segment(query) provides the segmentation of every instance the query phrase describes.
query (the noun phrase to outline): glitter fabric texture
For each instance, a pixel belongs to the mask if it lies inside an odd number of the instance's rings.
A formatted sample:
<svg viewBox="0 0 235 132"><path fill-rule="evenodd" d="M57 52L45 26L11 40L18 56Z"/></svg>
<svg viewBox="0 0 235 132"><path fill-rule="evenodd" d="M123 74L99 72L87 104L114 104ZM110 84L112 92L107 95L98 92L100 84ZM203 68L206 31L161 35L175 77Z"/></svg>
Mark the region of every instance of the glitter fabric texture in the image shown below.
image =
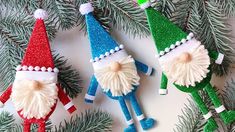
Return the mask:
<svg viewBox="0 0 235 132"><path fill-rule="evenodd" d="M92 54L92 58L94 59L102 54L104 55L106 52L110 52L111 49L115 49L118 45L108 33L109 32L103 31L105 30L94 17L92 14L93 13L90 13L86 15L86 22L88 26L87 27L87 28L90 44Z"/></svg>
<svg viewBox="0 0 235 132"><path fill-rule="evenodd" d="M176 43L177 41L181 41L182 39L187 37L187 34L184 32L178 27L171 22L166 18L163 16L158 12L152 8L147 8L145 11L147 16L150 27L151 32L156 45L159 52L162 51L164 51L166 47L170 47L171 45Z"/></svg>
<svg viewBox="0 0 235 132"><path fill-rule="evenodd" d="M52 56L48 39L44 22L42 19L38 19L35 24L35 26L32 33L25 55L22 62L22 65L31 66L48 67L54 68L54 64Z"/></svg>

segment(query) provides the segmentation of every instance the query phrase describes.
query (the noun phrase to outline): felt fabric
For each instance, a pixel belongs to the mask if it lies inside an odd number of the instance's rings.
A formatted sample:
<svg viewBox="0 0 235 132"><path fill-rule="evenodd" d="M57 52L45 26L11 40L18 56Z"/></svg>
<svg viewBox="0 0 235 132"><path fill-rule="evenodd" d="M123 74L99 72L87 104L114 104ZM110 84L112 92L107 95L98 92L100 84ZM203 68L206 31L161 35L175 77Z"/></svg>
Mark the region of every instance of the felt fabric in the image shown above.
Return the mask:
<svg viewBox="0 0 235 132"><path fill-rule="evenodd" d="M32 33L25 55L22 61L22 64L16 68L17 72L19 73L23 73L25 74L20 74L20 77L17 76L16 80L14 81L18 81L23 78L27 80L35 81L35 83L31 85L32 84L24 84L26 85L30 85L28 86L33 88L31 89L38 90L38 85L33 85L36 83L40 83L40 80L48 81L52 81L54 84L52 85L56 85L57 75L59 71L58 69L54 67L54 62L52 56L48 39L46 31L46 28L44 24L43 18L47 18L46 17L45 15L46 11L40 9L35 12L36 20L35 26ZM39 128L39 132L45 132L45 122L55 110L57 102L57 96L64 106L66 106L66 110L71 113L75 111L76 109L74 105L73 105L68 97L64 92L60 86L58 83L57 87L55 86L55 92L56 97L54 96L56 98L55 102L51 102L53 103L51 107L49 112L42 117L38 119L34 118L36 117L30 117L32 116L26 118L22 113L23 113L23 107L22 109L17 111L20 117L23 119L24 123L24 132L30 132L30 126L33 122L34 123L38 124ZM11 96L13 92L12 88L12 84L0 97L0 101L4 104ZM34 96L43 96L42 94L38 94ZM48 72L45 76L42 74L45 73ZM50 74L49 72L53 72L53 74ZM16 94L20 94L20 89L19 92ZM39 72L41 73L39 74L35 74ZM41 77L36 77L36 76L40 76ZM33 76L32 72L34 72ZM39 80L36 79L41 79ZM52 80L49 79L54 79ZM39 106L41 109L40 105Z"/></svg>
<svg viewBox="0 0 235 132"><path fill-rule="evenodd" d="M123 131L128 132L137 132L133 123L132 125L132 120L131 115L126 105L125 101L130 100L132 101L133 106L132 106L137 113L137 116L142 113L140 110L138 103L133 97L139 84L139 77L137 71L143 72L148 74L146 75L151 75L152 71L152 68L138 61L134 61L134 59L131 59L130 64L131 62L131 73L129 68L128 71L128 76L121 72L125 70L126 71L124 63L120 63L122 59L129 56L125 50L123 49L123 45L119 45L102 26L94 17L92 13L87 13L89 14L85 14L88 35L90 43L91 52L93 61L93 66L95 73L91 80L89 88L85 97L85 102L93 103L93 98L88 98L95 96L98 85L102 87L104 93L109 97L114 100L118 100L121 108L129 126ZM129 89L127 91L117 95L111 90L111 86L115 87L117 91L121 90L124 85L120 87L120 83L116 83L117 81L113 76L120 73L123 74L117 78L126 84L131 81L128 85ZM147 129L152 128L154 124L154 119L153 121L152 117L150 122L141 122L146 126L142 129ZM97 68L102 68L108 68L108 71L104 72L102 70L102 75L97 76ZM87 5L92 5L89 3L80 5L80 9ZM107 85L101 81L110 82L114 82L110 85ZM106 79L108 74L110 74L110 69L112 73L108 80ZM104 80L98 77L105 76ZM115 63L115 68L111 66ZM112 74L116 71L117 73ZM126 67L130 67L129 65Z"/></svg>
<svg viewBox="0 0 235 132"><path fill-rule="evenodd" d="M200 96L198 92L199 91L195 91L191 93L191 94L193 98L193 99L196 103L203 115L205 115L209 113L209 111L206 105L203 101L203 100ZM204 132L212 132L218 128L218 126L212 117L208 119L207 122L207 123L204 128Z"/></svg>
<svg viewBox="0 0 235 132"><path fill-rule="evenodd" d="M150 7L150 8L145 9L145 11L148 21L152 35L159 53L162 51L165 51L166 48L170 48L172 44L176 44L177 41L181 41L184 37L185 39L187 38L187 34L185 33L178 27L172 23L158 12L154 9Z"/></svg>
<svg viewBox="0 0 235 132"><path fill-rule="evenodd" d="M87 92L88 95L95 97L98 86L99 85L97 80L96 79L94 75L91 77L91 79L90 84L88 89ZM89 99L90 98L85 98L85 102L88 103L93 103L93 100Z"/></svg>
<svg viewBox="0 0 235 132"><path fill-rule="evenodd" d="M206 115L209 111L206 105L203 100L200 96L198 92L199 91L195 91L191 93L192 96L194 101L195 101L203 115Z"/></svg>
<svg viewBox="0 0 235 132"><path fill-rule="evenodd" d="M205 90L208 94L212 102L216 108L221 106L222 104L215 90L210 83L205 87Z"/></svg>
<svg viewBox="0 0 235 132"><path fill-rule="evenodd" d="M151 76L152 75L154 71L153 68L146 65L137 60L135 60L135 64L139 72L140 70L141 72L147 74L145 75Z"/></svg>
<svg viewBox="0 0 235 132"><path fill-rule="evenodd" d="M54 68L54 63L50 48L49 42L44 22L42 19L37 19L31 36L30 38L26 52L22 61L22 66L31 66L36 67L36 66L49 68L48 67Z"/></svg>
<svg viewBox="0 0 235 132"><path fill-rule="evenodd" d="M57 85L58 89L58 97L61 102L64 106L68 104L69 103L71 103L71 101L68 96L67 96L63 90L60 86L61 85ZM76 109L74 105L73 105L71 106L66 110L70 113L73 113Z"/></svg>
<svg viewBox="0 0 235 132"><path fill-rule="evenodd" d="M11 85L7 88L9 89L5 89L7 90L0 96L0 100L3 104L7 102L9 99L11 95L12 91L12 85Z"/></svg>
<svg viewBox="0 0 235 132"><path fill-rule="evenodd" d="M106 52L110 52L111 50L115 50L116 47L118 47L118 45L116 41L111 37L94 17L91 12L85 16L86 18L87 30L90 43L91 51L92 55L92 59L95 60L96 57L100 58L100 55L105 55Z"/></svg>
<svg viewBox="0 0 235 132"><path fill-rule="evenodd" d="M168 80L165 74L162 72L161 83L160 89L167 89Z"/></svg>
<svg viewBox="0 0 235 132"><path fill-rule="evenodd" d="M168 55L170 51L172 55L173 53L172 59L174 56L174 50L170 50L172 45L172 49L176 46L171 44L175 44L180 46L180 42L183 43L182 46L186 43L188 38L190 42L191 40L192 42L192 34L188 35L185 33L175 25L157 11L151 7L149 7L145 9L145 10L152 35L159 53L161 55L164 55L166 51L166 56ZM198 92L203 89L205 89L216 108L221 106L222 105L215 91L211 85L210 82L212 74L210 65L209 68L210 71L202 81L196 83L196 85L187 87L188 86L174 84L178 89L182 91L187 93L191 93L192 96L194 100L197 104L199 108L205 116L207 118L209 118L204 128L204 132L212 132L218 128L218 126L213 118L208 115L209 111L206 105L203 101ZM220 113L220 115L223 121L227 124L235 121L235 111L224 111ZM167 87L167 79L166 75L162 75L161 89L166 89ZM209 57L215 60L217 60L219 53L217 53L213 51L209 51ZM150 1L148 0L137 0L140 5ZM222 62L223 57L222 55L218 61L218 62ZM193 48L190 46L188 46L188 48ZM193 43L196 44L201 44L199 43Z"/></svg>

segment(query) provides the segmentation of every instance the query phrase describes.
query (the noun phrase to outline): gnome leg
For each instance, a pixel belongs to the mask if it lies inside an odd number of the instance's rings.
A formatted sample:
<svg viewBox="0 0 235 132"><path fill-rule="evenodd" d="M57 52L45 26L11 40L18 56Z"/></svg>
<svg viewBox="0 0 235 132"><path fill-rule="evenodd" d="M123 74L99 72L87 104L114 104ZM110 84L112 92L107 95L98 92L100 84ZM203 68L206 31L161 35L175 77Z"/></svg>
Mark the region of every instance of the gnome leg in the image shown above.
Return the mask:
<svg viewBox="0 0 235 132"><path fill-rule="evenodd" d="M24 123L24 132L30 132L30 128L31 124L30 122L25 120Z"/></svg>
<svg viewBox="0 0 235 132"><path fill-rule="evenodd" d="M235 111L227 111L223 105L222 104L217 94L216 93L215 89L213 88L211 84L208 84L205 89L207 92L212 101L213 105L214 104L216 112L220 114L220 116L224 122L225 124L229 124L235 121Z"/></svg>
<svg viewBox="0 0 235 132"><path fill-rule="evenodd" d="M209 111L207 107L203 101L203 100L200 96L198 92L199 91L196 91L192 93L192 96L194 100L198 106L202 113L204 117L207 121L207 123L204 128L204 132L211 132L215 131L218 127L217 123L215 121L212 117L212 113Z"/></svg>
<svg viewBox="0 0 235 132"><path fill-rule="evenodd" d="M38 124L38 132L45 132L45 121L43 120L44 121L39 121Z"/></svg>
<svg viewBox="0 0 235 132"><path fill-rule="evenodd" d="M125 129L124 132L136 132L136 128L135 127L134 122L131 116L125 101L123 97L120 97L119 100L120 105L122 109L124 115L127 121L128 126L129 127Z"/></svg>
<svg viewBox="0 0 235 132"><path fill-rule="evenodd" d="M137 118L140 122L143 129L146 130L152 128L154 126L155 120L151 118L145 118L143 113L141 109L134 93L132 93L132 95L130 97L130 101L133 108L137 116Z"/></svg>

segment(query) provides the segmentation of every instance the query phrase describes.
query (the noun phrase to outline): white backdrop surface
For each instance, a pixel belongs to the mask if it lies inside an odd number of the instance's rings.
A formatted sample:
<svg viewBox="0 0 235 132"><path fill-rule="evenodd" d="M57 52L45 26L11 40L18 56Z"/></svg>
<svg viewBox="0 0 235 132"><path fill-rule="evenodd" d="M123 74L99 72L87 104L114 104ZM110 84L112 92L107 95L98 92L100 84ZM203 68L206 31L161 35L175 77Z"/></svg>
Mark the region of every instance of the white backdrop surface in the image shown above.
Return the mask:
<svg viewBox="0 0 235 132"><path fill-rule="evenodd" d="M187 102L188 95L181 92L171 85L169 85L169 94L165 96L158 95L158 91L160 84L161 71L157 60L155 57L156 50L155 49L154 43L151 37L142 39L136 38L134 39L125 34L121 32L114 31L115 34L112 34L119 43L124 44L129 53L136 59L141 61L155 68L155 72L154 75L149 77L141 74L141 84L137 92L138 99L146 115L147 116L156 119L156 126L148 132L173 132L173 129L178 120L177 116L181 114L181 110ZM96 98L93 105L84 103L84 96L87 90L88 85L93 72L91 64L89 61L91 56L90 51L88 39L84 34L84 32L79 31L79 28L75 28L75 29L68 31L59 32L55 40L51 42L52 48L56 50L59 53L67 58L69 63L80 72L80 76L83 81L82 86L84 87L83 91L77 98L73 100L78 109L74 114L79 114L84 111L88 109L101 109L110 113L114 121L113 126L113 132L121 132L127 126L124 117L117 101L109 99L106 95L101 92L101 89L98 90ZM64 110L62 105L59 102L56 110L51 117L53 124L58 124L65 119L69 119L70 115ZM225 77L220 78L214 77L212 81L213 84L222 89L225 81ZM9 111L19 118L14 109L11 101L8 101L5 106L4 109L0 109L0 111L5 110ZM140 126L136 119L135 113L132 110L132 114L136 122L136 126L138 127L138 132L142 132L143 131ZM231 78L233 72L231 72L227 78Z"/></svg>

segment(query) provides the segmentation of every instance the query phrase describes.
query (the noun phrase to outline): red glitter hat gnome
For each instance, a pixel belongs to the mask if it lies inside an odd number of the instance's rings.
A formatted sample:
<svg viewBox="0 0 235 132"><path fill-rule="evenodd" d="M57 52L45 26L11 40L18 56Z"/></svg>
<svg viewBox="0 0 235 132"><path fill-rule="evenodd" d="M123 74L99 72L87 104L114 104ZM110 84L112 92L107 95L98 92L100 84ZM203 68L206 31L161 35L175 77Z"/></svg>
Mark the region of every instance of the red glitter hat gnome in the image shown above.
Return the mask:
<svg viewBox="0 0 235 132"><path fill-rule="evenodd" d="M74 112L76 109L73 104L57 82L57 78L59 70L54 66L53 58L51 52L45 26L44 21L47 17L47 12L41 9L35 10L34 17L36 18L36 22L24 57L21 65L17 66L16 70L17 70L14 82L0 97L0 107L3 107L3 105L10 97L12 101L15 108L20 116L24 121L24 132L30 132L30 127L32 123L36 123L39 127L38 132L45 132L45 123L48 119L55 109L58 99L61 101L65 108L70 113Z"/></svg>

